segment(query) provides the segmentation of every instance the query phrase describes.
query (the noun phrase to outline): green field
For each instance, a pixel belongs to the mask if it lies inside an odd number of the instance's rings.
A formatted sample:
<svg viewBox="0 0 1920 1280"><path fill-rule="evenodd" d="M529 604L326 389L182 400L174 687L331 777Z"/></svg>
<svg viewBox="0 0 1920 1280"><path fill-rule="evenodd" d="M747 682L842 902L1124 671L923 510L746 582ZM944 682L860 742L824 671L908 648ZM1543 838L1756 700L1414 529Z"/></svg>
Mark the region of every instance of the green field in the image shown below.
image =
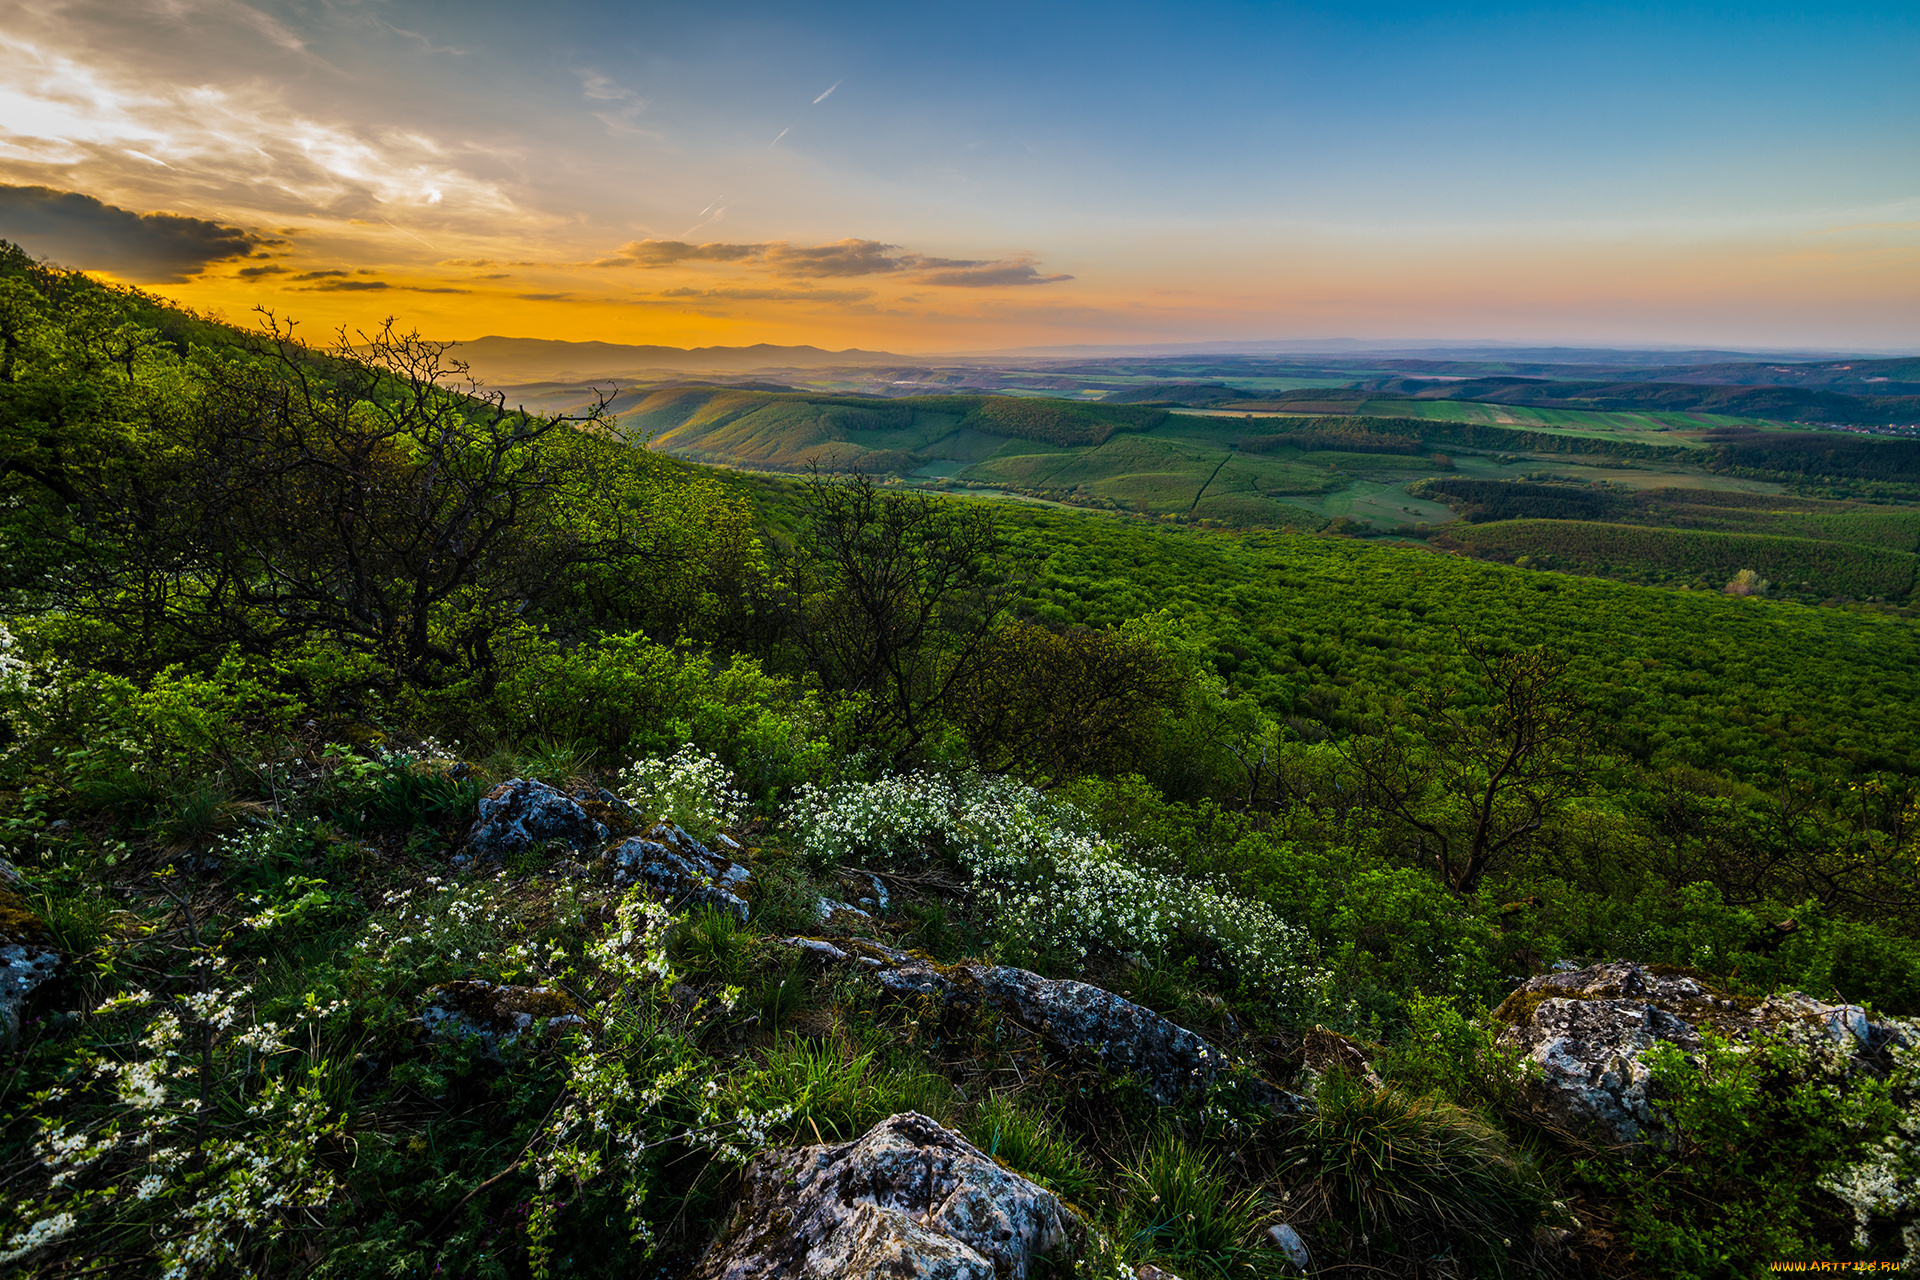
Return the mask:
<svg viewBox="0 0 1920 1280"><path fill-rule="evenodd" d="M890 477L888 483L1239 529L1271 528L1422 537L1439 532L1441 548L1463 555L1650 584L1718 590L1742 569L1754 569L1780 593L1803 599L1911 599L1920 518L1915 508L1809 496L1800 452L1774 453L1802 469L1775 477L1727 464L1728 450L1698 436L1741 421L1696 414L1584 412L1435 401L1376 401L1396 416L1191 413L1012 396L845 397L688 387L654 392L622 405L622 427L659 449L695 461L760 471L856 470ZM1859 474L1861 438L1764 437L1813 443Z"/></svg>
<svg viewBox="0 0 1920 1280"><path fill-rule="evenodd" d="M1556 409L1446 400L1377 399L1363 402L1357 413L1385 417L1403 417L1521 427L1529 430L1570 432L1612 439L1635 440L1651 435L1697 432L1717 427L1779 426L1766 420L1701 413L1671 412L1621 412ZM1665 444L1692 444L1685 436L1654 442Z"/></svg>

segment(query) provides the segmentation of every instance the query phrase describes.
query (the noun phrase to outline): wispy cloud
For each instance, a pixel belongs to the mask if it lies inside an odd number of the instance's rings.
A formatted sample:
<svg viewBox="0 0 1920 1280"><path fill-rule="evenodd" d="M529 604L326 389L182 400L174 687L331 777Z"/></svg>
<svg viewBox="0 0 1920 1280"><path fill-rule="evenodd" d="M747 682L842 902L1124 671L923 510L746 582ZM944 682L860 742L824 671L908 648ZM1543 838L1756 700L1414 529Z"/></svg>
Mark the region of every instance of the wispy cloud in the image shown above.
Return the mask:
<svg viewBox="0 0 1920 1280"><path fill-rule="evenodd" d="M216 209L265 221L374 219L398 213L430 215L438 227L466 225L476 231L539 225L550 221L520 206L497 182L474 176L449 144L362 112L363 121L317 116L290 103L285 88L294 78L263 73L275 57L283 70L315 62L298 35L276 20L235 0L169 0L166 30L176 45L204 24L209 36L231 44L250 36L261 60L245 73L211 65L188 68L145 53L124 29L163 20L133 4L110 16L82 4L29 6L0 33L0 182L80 189L123 206Z"/></svg>
<svg viewBox="0 0 1920 1280"><path fill-rule="evenodd" d="M844 81L837 81L813 100L811 105L816 105L823 101L833 93L840 85Z"/></svg>
<svg viewBox="0 0 1920 1280"><path fill-rule="evenodd" d="M646 240L630 242L612 255L589 264L601 267L631 266L656 269L695 263L733 263L760 269L793 280L895 275L929 286L978 288L1058 283L1074 279L1071 275L1042 273L1031 256L1023 255L1002 259L953 259L901 251L901 246L871 239L849 238L819 246L799 246L783 241L756 243L693 243L683 240Z"/></svg>
<svg viewBox="0 0 1920 1280"><path fill-rule="evenodd" d="M591 101L606 103L606 107L589 113L615 135L640 135L649 133L634 122L650 105L649 101L602 74L586 70L576 70L575 74L581 81L583 95Z"/></svg>
<svg viewBox="0 0 1920 1280"><path fill-rule="evenodd" d="M844 303L862 301L873 296L871 290L841 290L729 287L702 289L683 287L662 291L654 296L664 299L689 299L743 301L799 301Z"/></svg>

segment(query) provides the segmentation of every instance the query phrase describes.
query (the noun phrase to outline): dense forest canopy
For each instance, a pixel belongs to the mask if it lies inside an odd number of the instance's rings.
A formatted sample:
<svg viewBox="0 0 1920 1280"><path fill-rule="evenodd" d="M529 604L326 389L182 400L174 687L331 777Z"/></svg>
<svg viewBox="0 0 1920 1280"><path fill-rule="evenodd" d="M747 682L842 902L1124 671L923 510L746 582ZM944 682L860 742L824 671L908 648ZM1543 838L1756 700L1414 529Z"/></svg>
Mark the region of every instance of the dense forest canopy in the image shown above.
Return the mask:
<svg viewBox="0 0 1920 1280"><path fill-rule="evenodd" d="M1549 574L1390 544L938 496L806 456L821 441L868 432L871 454L1011 440L1057 469L1080 446L1172 459L1164 408L963 396L886 400L688 387L657 391L632 412L522 413L462 378L457 352L390 327L315 347L273 315L244 330L32 261L0 254L0 712L0 930L56 968L7 1026L0 1108L0 1258L47 1275L678 1274L725 1222L741 1164L763 1146L849 1140L890 1112L927 1111L1081 1207L1094 1262L1241 1277L1287 1272L1263 1233L1285 1217L1309 1232L1329 1274L1745 1275L1771 1258L1899 1258L1914 1206L1856 1192L1860 1169L1912 1178L1899 1126L1916 1084L1907 1058L1835 1092L1787 1044L1659 1066L1672 1141L1632 1159L1528 1117L1525 1073L1500 1046L1522 980L1602 959L1683 972L1738 1010L1790 987L1897 1016L1920 1011L1920 647L1906 615ZM979 958L1110 989L1229 1048L1252 1075L1177 1107L977 1009L958 1021L882 998L855 973L809 968L785 939L822 934L944 965ZM490 852L475 833L482 798L546 787L604 839L654 833L734 851L752 890L672 915L557 833ZM1443 477L1426 481L1468 512L1460 539L1571 518L1641 537L1655 506L1718 538L1745 498ZM1333 417L1223 428L1264 466L1284 448L1373 464L1486 441L1473 424ZM577 1034L484 1043L434 1034L422 1003L512 989ZM1905 514L1787 498L1767 518L1835 520L1888 560L1841 567L1875 583L1914 556ZM712 472L643 447L648 431L762 449L774 476ZM1764 441L1714 445L1749 464L1905 475L1906 465ZM1290 1117L1252 1105L1278 1087L1317 1091L1314 1111ZM1599 456L1662 458L1661 445L1592 441Z"/></svg>

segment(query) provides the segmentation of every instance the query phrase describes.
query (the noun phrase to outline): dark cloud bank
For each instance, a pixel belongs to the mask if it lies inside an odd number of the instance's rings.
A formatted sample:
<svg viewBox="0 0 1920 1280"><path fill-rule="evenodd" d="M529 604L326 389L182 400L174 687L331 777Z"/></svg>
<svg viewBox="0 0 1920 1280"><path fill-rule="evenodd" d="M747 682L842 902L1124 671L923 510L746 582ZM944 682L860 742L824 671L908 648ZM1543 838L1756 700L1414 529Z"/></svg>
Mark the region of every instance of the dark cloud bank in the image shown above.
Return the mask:
<svg viewBox="0 0 1920 1280"><path fill-rule="evenodd" d="M264 246L280 243L245 230L203 219L166 213L141 214L105 203L91 196L41 187L0 184L0 236L35 254L72 268L106 271L143 284L179 284L217 263L248 257Z"/></svg>

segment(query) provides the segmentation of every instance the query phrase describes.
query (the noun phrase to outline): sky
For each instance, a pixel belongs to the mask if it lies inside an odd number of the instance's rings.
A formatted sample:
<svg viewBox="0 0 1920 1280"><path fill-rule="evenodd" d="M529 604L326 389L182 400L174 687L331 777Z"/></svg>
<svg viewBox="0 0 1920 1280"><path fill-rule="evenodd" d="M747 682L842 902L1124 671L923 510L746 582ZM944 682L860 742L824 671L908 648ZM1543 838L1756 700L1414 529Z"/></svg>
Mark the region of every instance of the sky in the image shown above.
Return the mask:
<svg viewBox="0 0 1920 1280"><path fill-rule="evenodd" d="M923 353L1066 345L1345 338L1920 350L1920 5L1157 4L686 3L456 0L8 0L0 6L0 235L58 264L92 271L239 322L261 305L319 335L393 318L434 338L512 336L691 346L764 342Z"/></svg>

